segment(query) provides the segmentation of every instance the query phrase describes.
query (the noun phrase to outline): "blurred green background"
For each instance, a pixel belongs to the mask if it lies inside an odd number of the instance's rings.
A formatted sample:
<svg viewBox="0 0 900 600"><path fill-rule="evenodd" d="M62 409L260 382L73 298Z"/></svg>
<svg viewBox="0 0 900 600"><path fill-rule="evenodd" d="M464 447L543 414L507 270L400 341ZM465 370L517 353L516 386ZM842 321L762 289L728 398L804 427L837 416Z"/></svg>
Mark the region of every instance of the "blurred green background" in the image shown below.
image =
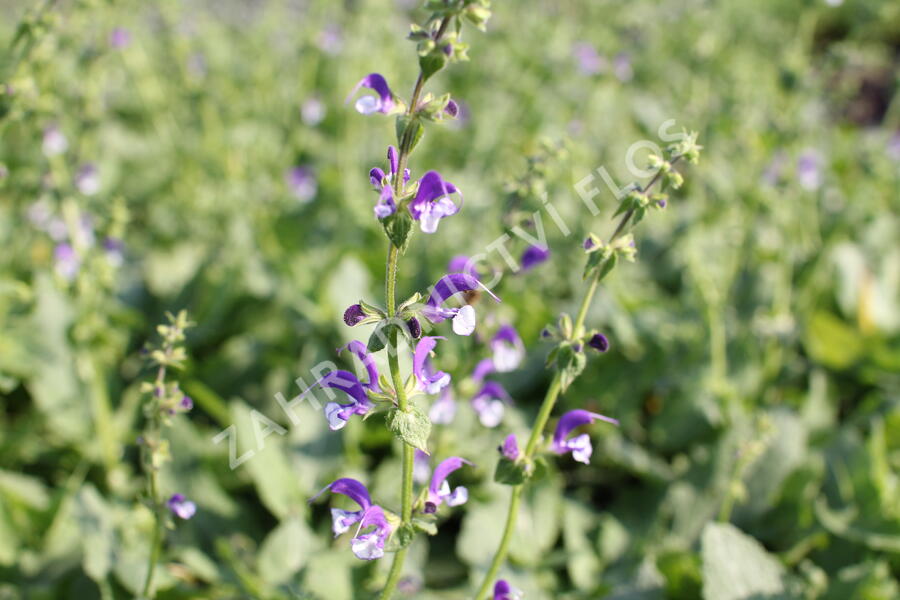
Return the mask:
<svg viewBox="0 0 900 600"><path fill-rule="evenodd" d="M533 599L900 598L900 125L900 4L889 0L496 2L487 33L466 32L471 62L441 72L427 89L452 93L465 109L459 121L428 129L410 164L415 177L435 168L465 192L465 208L431 236L417 235L401 266L400 298L437 280L454 254L475 254L540 204L543 189L575 232L564 237L545 217L552 259L529 272L506 275L495 290L505 302L477 307L483 322L515 324L530 351L522 369L499 378L516 401L497 430L480 426L466 402L474 390L466 374L488 352L484 339L454 337L440 346L439 366L454 375L459 416L432 435L433 456L464 455L478 465L456 476L470 488L470 502L442 518L439 535L414 543L403 587L409 598L468 598L498 541L509 489L491 481L497 446L508 432L526 432L549 381L540 329L580 299L583 234L608 235L615 201L605 187L596 200L604 213L591 220L573 185L602 165L620 185L631 180L624 157L632 142L653 140L665 120L698 132L705 152L665 211L652 214L636 231L639 261L621 266L604 284L587 321L613 342L563 398L561 408L590 408L621 419L621 428L594 427L594 462L587 468L564 457L527 495L505 577ZM5 2L0 12L0 598L57 598L132 597L144 573L150 527L135 443L142 421L140 383L152 377L140 352L167 310L188 309L197 326L188 335L189 366L178 376L197 406L171 429L173 461L163 473L162 489L194 498L199 514L170 533L159 598L368 598L383 582L389 562L362 563L351 555L346 537L332 542L326 501L309 506L305 500L335 477L356 476L388 508L398 508L399 454L380 417L330 433L321 414L304 405L292 426L274 399L298 393L294 380L322 360L336 360L333 348L368 333L343 326L342 311L360 298L381 303L386 243L371 211L375 198L366 176L393 140L393 120L359 115L343 99L361 75L377 70L406 98L417 73L414 46L403 35L425 15L411 1L94 1ZM227 444L212 444L213 436L234 422L240 451L255 449L252 408L288 428L240 468L229 470ZM506 246L517 256L526 245L514 239Z"/></svg>

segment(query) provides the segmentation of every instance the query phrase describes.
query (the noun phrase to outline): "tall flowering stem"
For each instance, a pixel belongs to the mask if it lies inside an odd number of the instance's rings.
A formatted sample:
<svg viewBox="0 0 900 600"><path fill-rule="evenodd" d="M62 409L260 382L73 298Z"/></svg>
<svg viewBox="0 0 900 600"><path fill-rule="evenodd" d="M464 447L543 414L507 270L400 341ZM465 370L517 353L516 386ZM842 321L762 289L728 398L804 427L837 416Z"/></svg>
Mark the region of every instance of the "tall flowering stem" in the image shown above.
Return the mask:
<svg viewBox="0 0 900 600"><path fill-rule="evenodd" d="M180 494L174 495L165 503L159 488L159 469L172 458L168 441L164 436L165 429L176 414L189 411L192 407L192 400L181 392L177 381L167 381L168 369L181 369L186 356L183 344L186 329L191 326L185 311L181 311L177 316L167 314L168 324L160 325L157 329L162 338L160 346L149 350L150 361L157 368L154 382L145 382L140 389L150 397L145 405L146 426L139 440L142 466L146 477L146 500L153 514L154 523L146 574L140 598L151 599L155 597L153 584L156 565L160 558L168 520L167 509L182 519L189 519L196 510L195 505Z"/></svg>
<svg viewBox="0 0 900 600"><path fill-rule="evenodd" d="M590 254L585 274L589 280L574 323L565 315L561 316L557 331L550 336L563 340L559 347L551 353L551 360L556 362L556 369L532 428L524 451L520 454L515 446L514 435L504 446L504 455L510 464L521 465L522 469L520 478L506 473L501 477L502 461L498 468L496 480L513 485L504 530L497 549L476 596L476 600L484 600L488 595L500 569L506 560L517 520L522 493L534 467L533 461L558 397L584 368L583 350L584 326L588 311L601 281L614 268L619 256L632 261L634 252L630 234L625 234L629 224L633 225L643 217L649 208L664 208L668 199L665 194L650 194L657 181L676 189L682 184L681 175L671 167L683 158L696 163L700 147L696 145L696 134L684 134L682 141L669 148L669 160L653 156L650 163L659 169L652 179L642 187L634 186L621 203L616 214L622 216L608 242L604 243L592 234L584 241L584 249ZM587 335L588 345L605 353L608 344L605 335L594 333ZM613 422L614 420L582 411L572 411L591 415L586 422L598 418Z"/></svg>

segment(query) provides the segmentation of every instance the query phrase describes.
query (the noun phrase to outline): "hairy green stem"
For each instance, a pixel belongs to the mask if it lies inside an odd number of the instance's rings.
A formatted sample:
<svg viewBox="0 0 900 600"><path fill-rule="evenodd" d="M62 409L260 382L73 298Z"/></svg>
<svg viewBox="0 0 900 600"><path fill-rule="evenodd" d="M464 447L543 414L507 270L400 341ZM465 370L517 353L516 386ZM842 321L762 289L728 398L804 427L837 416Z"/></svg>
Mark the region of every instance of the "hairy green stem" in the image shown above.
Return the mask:
<svg viewBox="0 0 900 600"><path fill-rule="evenodd" d="M165 385L166 369L165 364L161 364L158 369L153 391L154 398L149 426L145 434L142 447L144 468L147 473L147 492L152 508L154 520L154 529L148 561L147 572L141 595L141 600L151 600L156 596L152 588L155 569L161 553L164 535L164 522L162 512L162 503L159 497L158 480L158 471L153 459L153 450L150 445L160 443L162 426L159 415L159 407L156 400L160 390ZM173 349L172 345L166 345L164 351L167 358L171 355Z"/></svg>

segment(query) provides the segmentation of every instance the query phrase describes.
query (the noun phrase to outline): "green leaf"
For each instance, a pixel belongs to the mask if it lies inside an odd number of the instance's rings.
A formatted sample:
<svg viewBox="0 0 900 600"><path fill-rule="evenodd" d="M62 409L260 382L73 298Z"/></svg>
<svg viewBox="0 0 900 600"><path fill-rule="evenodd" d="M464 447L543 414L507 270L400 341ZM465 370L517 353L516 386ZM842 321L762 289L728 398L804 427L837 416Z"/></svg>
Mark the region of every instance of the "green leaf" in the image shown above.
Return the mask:
<svg viewBox="0 0 900 600"><path fill-rule="evenodd" d="M395 326L391 321L381 321L374 329L367 343L367 350L371 353L378 352L385 348L389 335L390 328Z"/></svg>
<svg viewBox="0 0 900 600"><path fill-rule="evenodd" d="M76 517L78 521L83 549L83 566L85 573L95 581L103 581L110 572L114 559L114 527L111 519L112 511L92 484L86 484L79 493L76 499Z"/></svg>
<svg viewBox="0 0 900 600"><path fill-rule="evenodd" d="M277 585L289 582L294 574L298 572L318 547L318 541L301 518L294 516L284 521L271 531L261 545L257 560L259 576L269 584Z"/></svg>
<svg viewBox="0 0 900 600"><path fill-rule="evenodd" d="M436 517L433 515L420 515L412 517L412 525L417 530L432 536L437 534L438 531L436 523Z"/></svg>
<svg viewBox="0 0 900 600"><path fill-rule="evenodd" d="M383 226L386 234L393 245L398 248L400 253L404 254L409 244L413 230L411 216L405 211L398 211L389 217L383 220Z"/></svg>
<svg viewBox="0 0 900 600"><path fill-rule="evenodd" d="M395 552L409 546L415 538L417 530L412 524L400 524L391 537L385 545L385 552Z"/></svg>
<svg viewBox="0 0 900 600"><path fill-rule="evenodd" d="M419 57L419 63L422 74L425 82L433 75L442 69L446 64L448 60L447 56L443 51L441 47L436 47L424 55Z"/></svg>
<svg viewBox="0 0 900 600"><path fill-rule="evenodd" d="M560 381L563 393L565 392L571 384L581 373L585 368L587 360L583 352L578 352L569 344L563 344L560 349L557 359L557 368L560 373Z"/></svg>
<svg viewBox="0 0 900 600"><path fill-rule="evenodd" d="M805 346L813 360L833 369L846 369L858 361L864 350L864 341L859 332L828 312L816 312L810 319L806 327Z"/></svg>
<svg viewBox="0 0 900 600"><path fill-rule="evenodd" d="M405 114L398 117L396 123L396 132L399 148L407 154L413 150L420 140L424 133L424 127L419 118L414 115L410 116Z"/></svg>
<svg viewBox="0 0 900 600"><path fill-rule="evenodd" d="M387 414L387 425L394 435L406 444L423 451L427 452L427 442L431 429L431 423L427 415L418 406L412 405L405 411L396 408Z"/></svg>
<svg viewBox="0 0 900 600"><path fill-rule="evenodd" d="M524 483L528 478L524 464L509 459L505 457L501 457L497 464L494 476L494 481L501 484L515 486Z"/></svg>
<svg viewBox="0 0 900 600"><path fill-rule="evenodd" d="M703 594L704 600L749 600L759 598L772 599L786 597L783 579L783 567L774 557L768 554L759 542L727 523L707 523L702 535Z"/></svg>

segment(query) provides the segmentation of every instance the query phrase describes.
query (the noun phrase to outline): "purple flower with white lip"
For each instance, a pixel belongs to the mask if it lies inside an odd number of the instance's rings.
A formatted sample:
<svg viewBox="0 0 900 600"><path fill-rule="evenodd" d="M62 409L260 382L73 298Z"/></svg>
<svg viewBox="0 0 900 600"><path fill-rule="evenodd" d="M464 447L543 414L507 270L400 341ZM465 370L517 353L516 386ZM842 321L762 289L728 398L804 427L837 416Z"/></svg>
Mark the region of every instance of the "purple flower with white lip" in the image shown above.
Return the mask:
<svg viewBox="0 0 900 600"><path fill-rule="evenodd" d="M430 461L429 455L419 449L415 449L414 453L413 470L413 478L416 483L421 484L425 484L428 480L431 474Z"/></svg>
<svg viewBox="0 0 900 600"><path fill-rule="evenodd" d="M543 247L536 245L531 245L523 253L521 259L523 271L527 271L544 262L550 257L550 251L549 247Z"/></svg>
<svg viewBox="0 0 900 600"><path fill-rule="evenodd" d="M360 304L353 304L346 309L343 316L344 323L350 326L355 326L367 317Z"/></svg>
<svg viewBox="0 0 900 600"><path fill-rule="evenodd" d="M196 512L196 507L195 503L189 500L183 495L183 494L177 493L172 495L166 503L171 512L181 519L187 520L193 517Z"/></svg>
<svg viewBox="0 0 900 600"><path fill-rule="evenodd" d="M500 580L496 581L493 592L493 600L519 600L523 597L521 591L511 587L507 580Z"/></svg>
<svg viewBox="0 0 900 600"><path fill-rule="evenodd" d="M796 174L800 186L807 190L811 191L819 188L822 184L822 157L815 149L807 149L798 157Z"/></svg>
<svg viewBox="0 0 900 600"><path fill-rule="evenodd" d="M363 484L353 478L341 478L331 483L312 498L310 503L326 491L344 495L354 501L361 509L357 511L349 511L335 508L331 508L334 534L336 538L350 529L353 525L358 523L356 535L351 541L351 549L358 558L365 560L372 560L384 556L384 544L392 530L381 507L372 503L368 490ZM374 529L362 533L370 527Z"/></svg>
<svg viewBox="0 0 900 600"><path fill-rule="evenodd" d="M121 266L124 262L124 245L121 239L113 237L106 237L103 242L103 247L107 260L112 266L117 267Z"/></svg>
<svg viewBox="0 0 900 600"><path fill-rule="evenodd" d="M455 417L457 408L451 387L447 386L442 389L437 400L432 405L429 411L429 418L433 424L451 424Z"/></svg>
<svg viewBox="0 0 900 600"><path fill-rule="evenodd" d="M605 58L600 55L592 44L585 42L578 42L573 47L573 56L575 57L579 70L583 75L590 76L598 74L606 70L607 62Z"/></svg>
<svg viewBox="0 0 900 600"><path fill-rule="evenodd" d="M451 490L446 478L454 471L460 468L465 464L469 465L473 463L459 457L449 457L440 463L435 469L428 489L424 511L426 513L434 513L441 504L445 502L450 506L457 506L465 503L468 498L468 490L461 485Z"/></svg>
<svg viewBox="0 0 900 600"><path fill-rule="evenodd" d="M74 279L77 274L80 267L80 260L77 254L70 244L66 243L62 243L57 245L54 251L55 271L65 280L70 281Z"/></svg>
<svg viewBox="0 0 900 600"><path fill-rule="evenodd" d="M471 400L471 405L477 414L482 425L489 428L496 427L501 422L505 409L505 403L510 402L511 398L504 388L497 382L489 381L484 383L482 387Z"/></svg>
<svg viewBox="0 0 900 600"><path fill-rule="evenodd" d="M570 432L579 426L592 423L596 420L606 421L615 425L619 424L618 420L585 410L577 409L565 413L560 419L556 428L550 450L560 455L571 452L575 460L588 465L592 454L592 447L590 436L586 433L567 439Z"/></svg>
<svg viewBox="0 0 900 600"><path fill-rule="evenodd" d="M378 203L374 206L374 214L379 219L383 219L397 212L393 192L393 183L396 177L399 166L399 158L398 153L395 147L389 145L387 154L390 171L386 175L381 169L377 167L371 169L369 175L370 181L377 191L381 191ZM409 170L405 169L404 174L402 191L409 179Z"/></svg>
<svg viewBox="0 0 900 600"><path fill-rule="evenodd" d="M346 101L348 103L360 88L364 88L369 89L375 92L378 96L368 95L360 97L355 104L355 108L359 113L368 115L377 112L384 114L390 114L396 105L395 98L384 77L377 73L371 73L360 80L352 90Z"/></svg>
<svg viewBox="0 0 900 600"><path fill-rule="evenodd" d="M45 129L43 135L42 148L45 155L49 157L60 155L68 149L68 141L66 137L56 125L52 125Z"/></svg>
<svg viewBox="0 0 900 600"><path fill-rule="evenodd" d="M345 350L349 350L361 361L367 372L368 381L361 385L366 389L375 392L380 392L380 386L378 382L379 374L374 357L368 350L366 344L356 340L350 342L345 346L337 350L338 355Z"/></svg>
<svg viewBox="0 0 900 600"><path fill-rule="evenodd" d="M413 365L413 372L419 383L421 389L427 394L436 394L450 384L451 376L443 371L432 371L427 364L429 358L439 339L443 340L445 337L435 336L424 336L417 344L414 352Z"/></svg>
<svg viewBox="0 0 900 600"><path fill-rule="evenodd" d="M131 42L131 34L126 28L117 27L112 30L109 35L109 45L114 49L121 50L129 46Z"/></svg>
<svg viewBox="0 0 900 600"><path fill-rule="evenodd" d="M503 444L500 449L502 455L506 458L513 461L517 460L520 455L520 452L515 434L509 434L505 439Z"/></svg>
<svg viewBox="0 0 900 600"><path fill-rule="evenodd" d="M491 358L485 358L478 362L472 373L471 377L475 382L482 382L487 375L496 371L494 360Z"/></svg>
<svg viewBox="0 0 900 600"><path fill-rule="evenodd" d="M440 174L435 171L427 171L419 181L419 185L416 195L410 203L408 209L414 220L419 221L420 229L426 233L435 233L441 219L458 213L462 202L462 193L451 183L443 179ZM451 200L451 194L459 194L460 200L460 207Z"/></svg>
<svg viewBox="0 0 900 600"><path fill-rule="evenodd" d="M95 165L91 163L87 163L80 167L75 177L75 184L78 190L85 196L91 196L96 194L100 188L100 179L98 170Z"/></svg>
<svg viewBox="0 0 900 600"><path fill-rule="evenodd" d="M372 407L367 394L366 388L353 373L343 370L336 370L327 374L313 384L303 393L305 394L317 386L336 389L342 391L350 397L352 402L345 404L330 402L325 405L324 411L330 430L337 430L342 429L353 414L366 415Z"/></svg>
<svg viewBox="0 0 900 600"><path fill-rule="evenodd" d="M497 372L510 372L517 368L523 359L525 354L525 349L521 339L515 329L510 325L505 325L500 327L492 339L490 344L493 355L493 366Z"/></svg>
<svg viewBox="0 0 900 600"><path fill-rule="evenodd" d="M316 195L317 189L317 182L314 173L309 167L303 166L295 166L288 170L285 176L285 180L293 195L302 203L307 203Z"/></svg>
<svg viewBox="0 0 900 600"><path fill-rule="evenodd" d="M449 318L453 319L453 331L459 335L469 335L474 331L476 320L474 308L467 304L457 308L446 308L442 305L453 296L459 293L482 289L492 297L496 302L500 302L499 298L488 289L476 278L464 273L453 273L445 276L438 280L433 287L430 296L422 310L422 314L432 323L437 324Z"/></svg>

